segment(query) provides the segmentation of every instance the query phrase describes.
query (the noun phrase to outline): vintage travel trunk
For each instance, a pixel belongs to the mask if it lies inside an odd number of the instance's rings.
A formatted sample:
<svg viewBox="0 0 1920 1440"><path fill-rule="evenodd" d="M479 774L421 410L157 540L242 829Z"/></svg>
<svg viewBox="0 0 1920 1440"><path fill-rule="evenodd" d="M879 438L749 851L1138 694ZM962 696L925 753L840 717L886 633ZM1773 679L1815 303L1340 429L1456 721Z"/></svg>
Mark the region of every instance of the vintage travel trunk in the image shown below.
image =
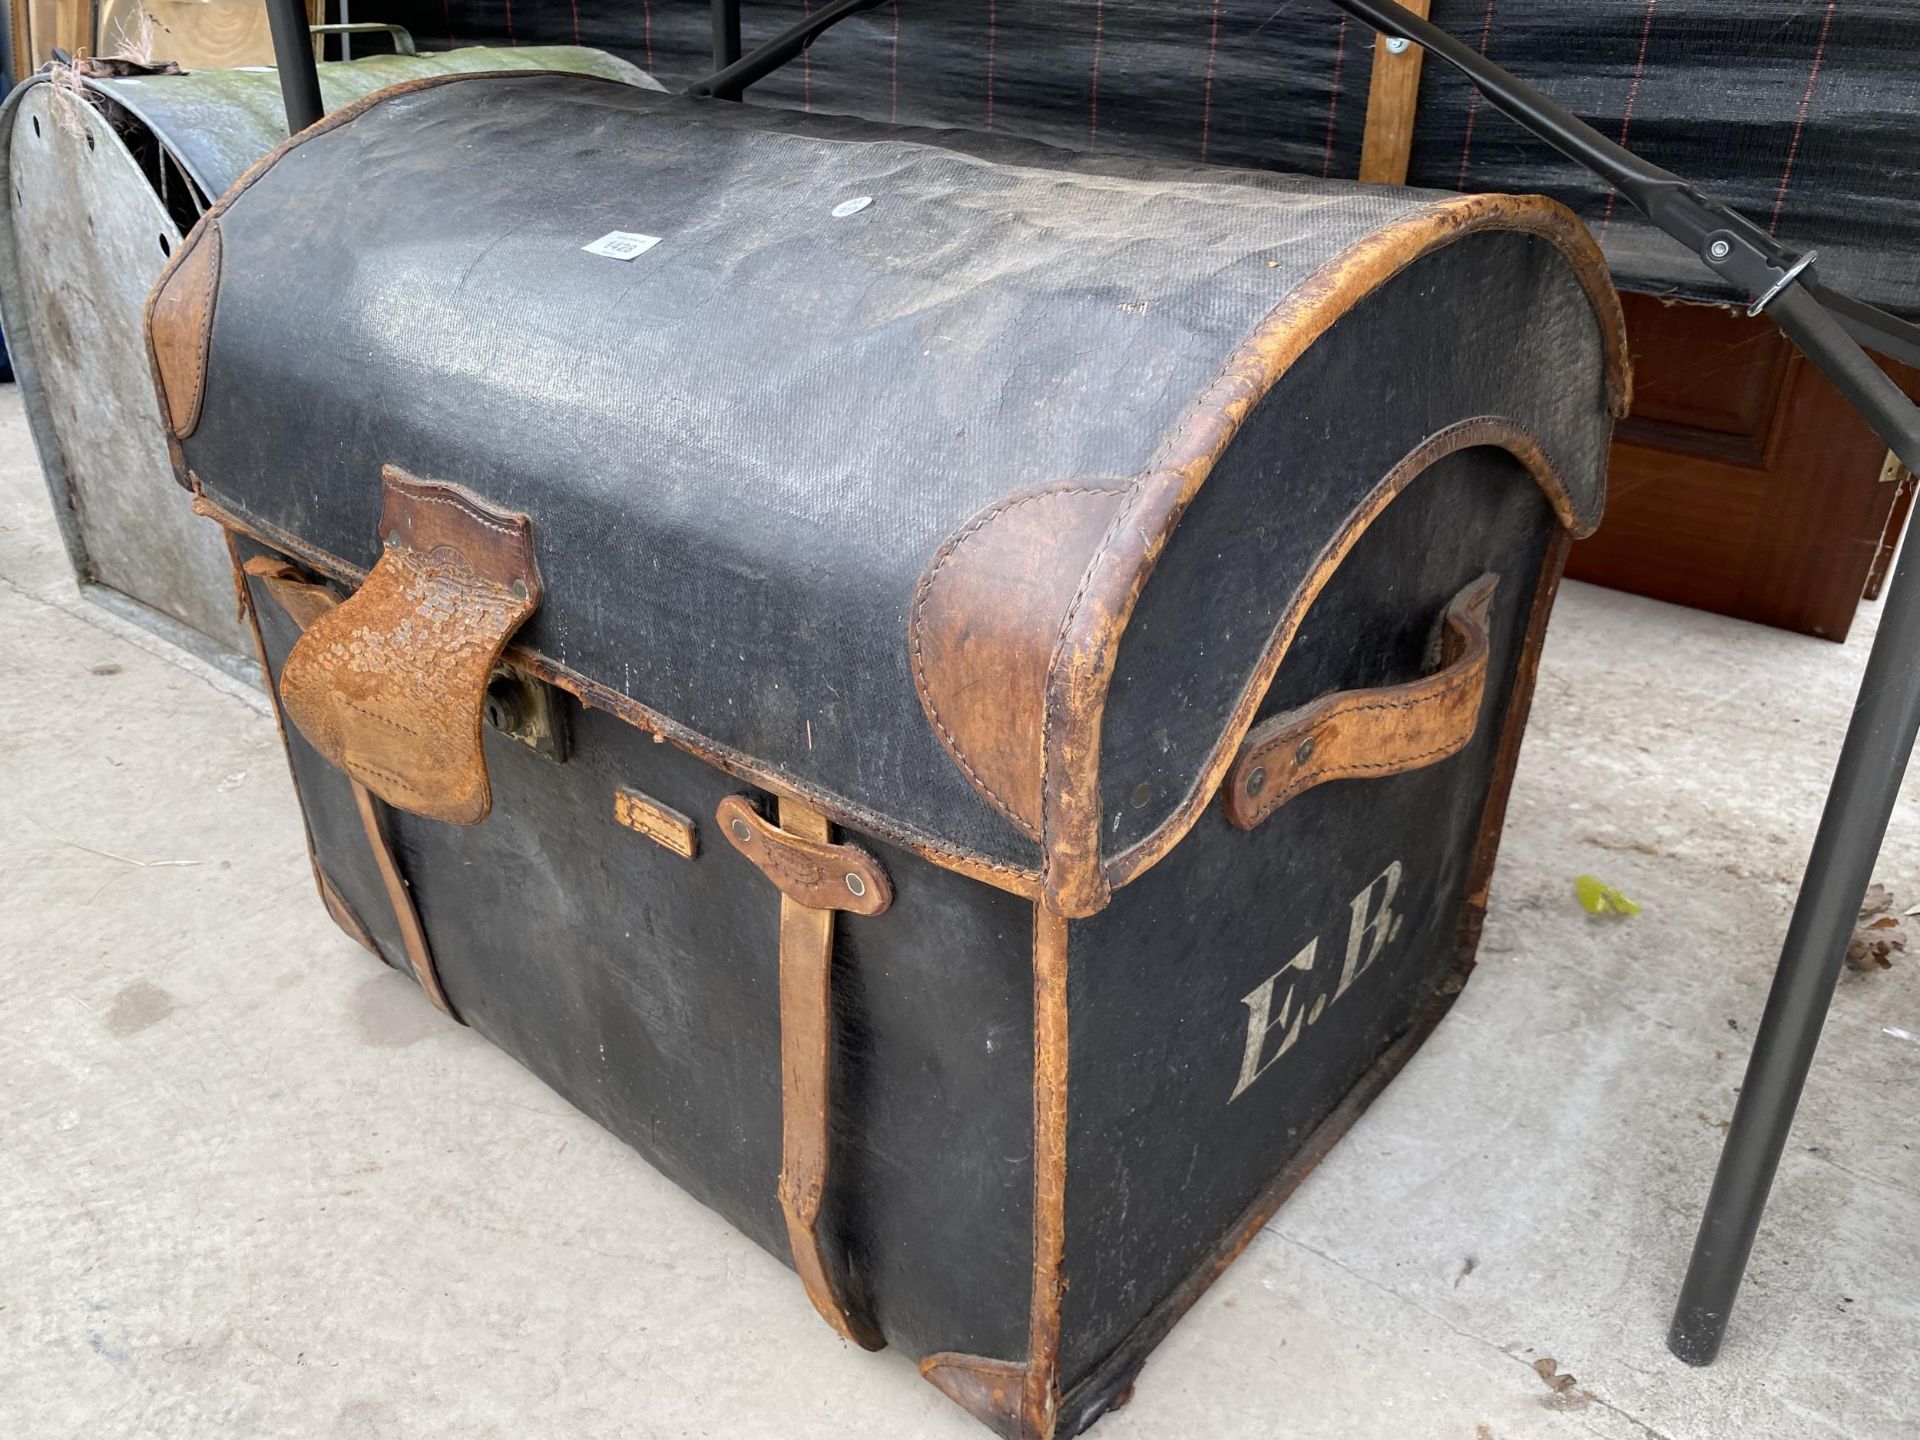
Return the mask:
<svg viewBox="0 0 1920 1440"><path fill-rule="evenodd" d="M227 532L279 702L322 897L345 929L799 1272L819 1312L849 1340L904 1349L933 1383L1007 1437L1071 1436L1124 1396L1151 1348L1437 1021L1470 967L1546 619L1569 540L1597 522L1610 426L1628 399L1618 309L1598 252L1571 213L1543 199L1451 196L1132 161L665 96L578 76L496 74L398 85L332 115L257 165L196 227L149 299L151 353L181 479Z"/></svg>

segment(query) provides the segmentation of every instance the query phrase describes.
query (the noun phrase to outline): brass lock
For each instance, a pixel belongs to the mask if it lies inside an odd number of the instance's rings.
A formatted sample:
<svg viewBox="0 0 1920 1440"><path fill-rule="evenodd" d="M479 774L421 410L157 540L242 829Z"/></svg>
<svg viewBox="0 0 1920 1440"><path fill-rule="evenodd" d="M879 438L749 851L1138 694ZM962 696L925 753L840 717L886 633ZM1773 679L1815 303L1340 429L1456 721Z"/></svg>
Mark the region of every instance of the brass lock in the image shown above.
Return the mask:
<svg viewBox="0 0 1920 1440"><path fill-rule="evenodd" d="M568 756L569 737L564 706L556 688L510 664L502 663L496 667L489 681L482 712L486 724L553 763L564 763Z"/></svg>

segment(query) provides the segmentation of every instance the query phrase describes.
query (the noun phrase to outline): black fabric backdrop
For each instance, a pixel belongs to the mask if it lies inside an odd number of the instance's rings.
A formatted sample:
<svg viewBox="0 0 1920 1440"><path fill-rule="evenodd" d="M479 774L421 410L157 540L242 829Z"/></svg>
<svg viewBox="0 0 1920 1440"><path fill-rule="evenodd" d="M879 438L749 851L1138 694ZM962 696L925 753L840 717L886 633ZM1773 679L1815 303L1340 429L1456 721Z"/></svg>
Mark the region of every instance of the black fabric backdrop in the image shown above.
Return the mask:
<svg viewBox="0 0 1920 1440"><path fill-rule="evenodd" d="M1818 248L1827 281L1908 314L1920 312L1920 179L1913 154L1920 94L1920 2L1899 0L1434 0L1434 19L1630 147L1688 177L1797 246ZM891 0L825 34L809 55L752 89L752 100L913 124L1003 131L1078 149L1119 149L1338 177L1356 173L1371 69L1372 35L1324 0ZM1714 279L1689 255L1609 201L1605 189L1485 106L1445 66L1429 61L1424 74L1410 182L1435 188L1549 193L1570 203L1593 225L1627 288L1713 297ZM406 23L422 44L583 42L616 51L675 88L710 70L710 6L702 0L360 0L353 16ZM743 16L748 47L789 25L818 0L748 0Z"/></svg>

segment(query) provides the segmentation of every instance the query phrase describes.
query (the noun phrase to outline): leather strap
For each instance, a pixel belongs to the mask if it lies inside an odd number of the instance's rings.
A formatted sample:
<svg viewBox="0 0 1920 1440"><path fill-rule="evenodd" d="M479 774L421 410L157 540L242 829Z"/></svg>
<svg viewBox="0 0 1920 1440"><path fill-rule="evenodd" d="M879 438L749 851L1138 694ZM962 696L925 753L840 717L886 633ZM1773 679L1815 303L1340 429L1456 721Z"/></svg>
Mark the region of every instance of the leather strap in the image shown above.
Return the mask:
<svg viewBox="0 0 1920 1440"><path fill-rule="evenodd" d="M362 824L397 921L410 967L427 998L441 1011L457 1021L461 1019L440 985L436 966L407 881L400 870L387 829L383 805L361 783L352 780L353 793Z"/></svg>
<svg viewBox="0 0 1920 1440"><path fill-rule="evenodd" d="M1419 680L1383 688L1332 693L1265 721L1250 732L1228 776L1224 792L1227 817L1237 828L1252 829L1292 798L1330 780L1392 776L1433 764L1463 750L1478 728L1490 652L1486 616L1499 579L1489 573L1472 582L1452 600L1445 611L1441 669Z"/></svg>
<svg viewBox="0 0 1920 1440"><path fill-rule="evenodd" d="M283 668L279 690L288 718L323 756L390 805L457 826L477 824L490 812L491 795L482 745L482 717L489 679L510 637L538 604L540 591L528 518L496 510L457 485L418 480L391 466L384 470L383 553L356 594L309 624Z"/></svg>
<svg viewBox="0 0 1920 1440"><path fill-rule="evenodd" d="M360 781L348 775L358 814L397 923L410 968L425 995L439 1010L464 1024L440 985L433 957L408 884L394 854L381 803ZM303 632L343 603L324 585L312 581L293 565L276 557L260 556L245 562L245 572L260 582ZM346 904L323 883L323 897L338 922ZM370 951L380 952L356 917L350 929Z"/></svg>
<svg viewBox="0 0 1920 1440"><path fill-rule="evenodd" d="M723 799L716 815L723 834L781 889L779 956L783 1117L783 1150L778 1192L788 1231L794 1265L815 1308L839 1335L871 1351L886 1343L869 1318L853 1309L829 1259L819 1229L828 1184L831 1123L831 962L836 909L877 916L891 904L891 887L877 862L854 846L832 843L828 817L797 799L779 801L779 827L769 824L740 796Z"/></svg>

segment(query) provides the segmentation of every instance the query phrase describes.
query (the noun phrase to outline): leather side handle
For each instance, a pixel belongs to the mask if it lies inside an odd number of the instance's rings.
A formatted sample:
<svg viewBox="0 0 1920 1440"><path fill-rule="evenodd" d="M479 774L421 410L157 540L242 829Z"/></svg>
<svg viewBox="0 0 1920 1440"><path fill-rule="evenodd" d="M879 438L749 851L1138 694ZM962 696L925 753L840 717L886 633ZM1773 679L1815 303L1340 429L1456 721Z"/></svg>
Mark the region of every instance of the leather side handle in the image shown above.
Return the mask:
<svg viewBox="0 0 1920 1440"><path fill-rule="evenodd" d="M481 740L488 681L511 635L538 605L540 590L528 517L500 511L455 484L419 480L389 465L383 472L382 554L358 592L308 625L284 665L279 689L286 715L323 756L387 803L415 814L457 825L476 825L490 812L491 794Z"/></svg>
<svg viewBox="0 0 1920 1440"><path fill-rule="evenodd" d="M1330 780L1385 777L1425 767L1460 752L1475 735L1481 711L1489 657L1487 614L1499 578L1489 573L1472 582L1450 601L1444 616L1441 669L1423 679L1383 688L1330 693L1264 722L1250 732L1228 776L1224 791L1227 819L1238 828L1251 829L1297 795Z"/></svg>
<svg viewBox="0 0 1920 1440"><path fill-rule="evenodd" d="M830 1177L832 1040L831 970L836 910L874 916L888 909L893 894L884 870L858 847L832 843L829 818L802 801L781 799L778 826L770 824L741 796L729 796L721 802L716 815L723 834L780 889L779 970L783 1139L778 1195L786 1222L793 1263L816 1310L841 1337L872 1351L886 1343L871 1319L851 1304L828 1249L820 1224Z"/></svg>

